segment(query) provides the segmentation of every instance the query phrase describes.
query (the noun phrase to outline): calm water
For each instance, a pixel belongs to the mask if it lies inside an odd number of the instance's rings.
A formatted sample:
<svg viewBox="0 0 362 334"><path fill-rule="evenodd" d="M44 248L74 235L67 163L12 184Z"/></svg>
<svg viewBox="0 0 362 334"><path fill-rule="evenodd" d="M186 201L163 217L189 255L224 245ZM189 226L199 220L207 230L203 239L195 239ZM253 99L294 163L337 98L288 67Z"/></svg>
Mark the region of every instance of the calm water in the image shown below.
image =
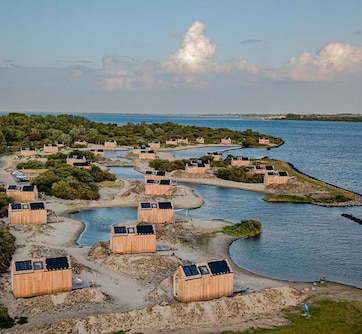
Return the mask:
<svg viewBox="0 0 362 334"><path fill-rule="evenodd" d="M362 226L341 216L343 212L362 218L362 207L334 208L326 208L303 204L268 203L263 201L262 194L232 189L187 184L193 187L198 195L205 200L205 204L200 208L190 211L191 218L214 219L224 219L231 222L238 222L242 219L257 219L263 222L263 233L259 238L241 239L230 245L230 255L235 264L250 271L267 276L282 279L300 281L313 281L325 276L329 280L352 285L362 288ZM246 121L236 118L144 116L88 115L91 120L121 124L129 122L136 123L143 120L148 123L170 121L181 124L228 128L241 131L250 128L259 132L284 138L286 144L276 149L245 149L231 150L230 154L254 157L266 156L290 162L305 173L329 183L360 193L361 188L362 125L358 123L268 121ZM111 224L136 219L137 213L135 208L113 208L86 211L77 213L74 217L87 223L87 228L78 240L79 244L92 244L99 240L109 240L109 229ZM220 147L175 151L176 156L181 158L198 157L209 151L220 150ZM142 179L142 175L130 168L116 167L111 170L118 176L130 179ZM222 147L223 151L233 147Z"/></svg>

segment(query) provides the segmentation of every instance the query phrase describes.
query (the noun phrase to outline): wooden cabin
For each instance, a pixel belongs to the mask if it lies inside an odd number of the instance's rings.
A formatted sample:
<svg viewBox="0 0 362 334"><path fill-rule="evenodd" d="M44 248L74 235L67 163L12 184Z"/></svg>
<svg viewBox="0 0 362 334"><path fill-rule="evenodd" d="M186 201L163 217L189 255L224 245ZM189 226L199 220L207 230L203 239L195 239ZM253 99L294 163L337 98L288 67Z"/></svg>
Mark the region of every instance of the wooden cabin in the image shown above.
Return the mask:
<svg viewBox="0 0 362 334"><path fill-rule="evenodd" d="M80 139L75 139L73 142L73 146L76 147L87 147L88 145L87 141Z"/></svg>
<svg viewBox="0 0 362 334"><path fill-rule="evenodd" d="M231 166L241 167L244 166L249 166L251 165L251 161L249 157L238 156L236 157L232 157L231 162Z"/></svg>
<svg viewBox="0 0 362 334"><path fill-rule="evenodd" d="M274 167L270 165L266 166L262 165L255 165L257 166L253 166L252 173L255 174L267 174L265 173L270 172L274 171Z"/></svg>
<svg viewBox="0 0 362 334"><path fill-rule="evenodd" d="M58 145L54 143L53 144L47 143L49 144L44 144L43 147L43 152L46 153L56 153L60 150L59 149Z"/></svg>
<svg viewBox="0 0 362 334"><path fill-rule="evenodd" d="M74 163L78 163L85 162L87 161L85 157L86 156L74 155L68 155L66 160L66 164L72 166L73 166Z"/></svg>
<svg viewBox="0 0 362 334"><path fill-rule="evenodd" d="M31 156L37 154L36 148L32 147L22 147L20 151L20 154L23 156Z"/></svg>
<svg viewBox="0 0 362 334"><path fill-rule="evenodd" d="M170 196L172 192L171 188L172 188L171 180L167 179L157 180L152 179L148 179L145 183L145 195L167 196Z"/></svg>
<svg viewBox="0 0 362 334"><path fill-rule="evenodd" d="M177 139L177 144L187 144L189 143L188 138L184 137L181 137Z"/></svg>
<svg viewBox="0 0 362 334"><path fill-rule="evenodd" d="M104 143L104 147L107 148L116 148L117 146L117 141L115 140L106 140Z"/></svg>
<svg viewBox="0 0 362 334"><path fill-rule="evenodd" d="M180 266L178 267L173 276L173 293L175 299L181 302L186 302L203 301L233 295L233 290L234 272L226 259L224 260L214 261L188 265Z"/></svg>
<svg viewBox="0 0 362 334"><path fill-rule="evenodd" d="M149 225L123 226L125 225L114 225L111 227L110 246L111 252L115 254L126 254L145 253L156 252L156 235L154 225L147 224Z"/></svg>
<svg viewBox="0 0 362 334"><path fill-rule="evenodd" d="M20 261L13 261L11 265L11 281L13 293L15 298L20 298L37 296L61 292L72 291L72 276L71 261L69 256L63 256L65 257L43 258Z"/></svg>
<svg viewBox="0 0 362 334"><path fill-rule="evenodd" d="M104 151L103 149L90 149L90 153L91 152L95 155L93 156L99 157L103 157L105 156Z"/></svg>
<svg viewBox="0 0 362 334"><path fill-rule="evenodd" d="M132 154L137 155L138 155L142 152L140 151L149 151L153 150L149 147L151 146L145 145L136 145L138 146L134 146L133 149Z"/></svg>
<svg viewBox="0 0 362 334"><path fill-rule="evenodd" d="M149 141L148 144L149 147L154 150L155 149L160 149L161 145L160 141L155 140L153 141Z"/></svg>
<svg viewBox="0 0 362 334"><path fill-rule="evenodd" d="M265 145L269 145L270 143L270 139L268 138L259 138L259 144Z"/></svg>
<svg viewBox="0 0 362 334"><path fill-rule="evenodd" d="M146 183L148 179L157 180L162 180L166 178L167 176L167 175L166 171L151 171L149 170L145 172L144 177L144 183Z"/></svg>
<svg viewBox="0 0 362 334"><path fill-rule="evenodd" d="M263 182L265 186L267 186L273 184L287 184L289 181L289 176L287 172L285 171L271 171L266 173L265 173Z"/></svg>
<svg viewBox="0 0 362 334"><path fill-rule="evenodd" d="M171 202L141 202L138 206L138 222L142 223L161 224L172 222L174 219L174 210L173 206Z"/></svg>
<svg viewBox="0 0 362 334"><path fill-rule="evenodd" d="M38 190L36 186L30 185L9 185L6 189L6 195L15 199L15 201L23 202L30 201L37 201L38 199Z"/></svg>
<svg viewBox="0 0 362 334"><path fill-rule="evenodd" d="M59 147L57 148L61 148L65 147L65 143L61 141L57 141L53 143L55 144Z"/></svg>
<svg viewBox="0 0 362 334"><path fill-rule="evenodd" d="M166 145L168 145L177 146L178 142L176 138L170 138L166 140Z"/></svg>
<svg viewBox="0 0 362 334"><path fill-rule="evenodd" d="M197 137L196 140L197 143L204 144L204 138L202 137Z"/></svg>
<svg viewBox="0 0 362 334"><path fill-rule="evenodd" d="M141 150L138 156L140 160L141 159L148 160L152 160L156 158L156 154L154 150Z"/></svg>
<svg viewBox="0 0 362 334"><path fill-rule="evenodd" d="M210 169L210 162L207 160L193 160L188 163L187 163L185 167L185 171L186 173L195 174L206 174L208 169Z"/></svg>
<svg viewBox="0 0 362 334"><path fill-rule="evenodd" d="M92 169L92 165L90 161L86 161L84 162L75 162L73 163L73 167L76 167L80 169L86 170L90 170Z"/></svg>
<svg viewBox="0 0 362 334"><path fill-rule="evenodd" d="M223 137L222 139L221 137L221 144L231 144L232 142L231 138L227 137Z"/></svg>
<svg viewBox="0 0 362 334"><path fill-rule="evenodd" d="M9 204L8 212L8 218L10 224L47 224L47 211L44 202L28 202L20 203L17 202Z"/></svg>
<svg viewBox="0 0 362 334"><path fill-rule="evenodd" d="M214 161L223 161L224 159L223 154L218 152L210 152L206 153L206 156L208 156L212 157Z"/></svg>

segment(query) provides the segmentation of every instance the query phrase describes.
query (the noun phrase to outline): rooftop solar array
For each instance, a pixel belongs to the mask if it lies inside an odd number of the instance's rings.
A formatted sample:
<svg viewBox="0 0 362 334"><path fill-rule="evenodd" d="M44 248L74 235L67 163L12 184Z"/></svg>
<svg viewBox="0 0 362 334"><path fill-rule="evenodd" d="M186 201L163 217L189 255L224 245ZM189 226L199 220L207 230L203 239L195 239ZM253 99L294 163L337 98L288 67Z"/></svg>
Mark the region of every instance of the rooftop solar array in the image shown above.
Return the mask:
<svg viewBox="0 0 362 334"><path fill-rule="evenodd" d="M11 209L14 210L20 210L22 209L21 204L22 203L12 203L11 205Z"/></svg>
<svg viewBox="0 0 362 334"><path fill-rule="evenodd" d="M16 271L32 270L32 265L31 260L27 260L25 261L16 261L15 264Z"/></svg>
<svg viewBox="0 0 362 334"><path fill-rule="evenodd" d="M272 166L266 166L266 168L265 166L266 170L274 170L274 167Z"/></svg>
<svg viewBox="0 0 362 334"><path fill-rule="evenodd" d="M225 260L222 260L218 261L208 262L208 265L212 274L216 275L230 273L231 271L226 261Z"/></svg>
<svg viewBox="0 0 362 334"><path fill-rule="evenodd" d="M136 226L137 232L140 235L154 234L154 230L153 225L138 225Z"/></svg>
<svg viewBox="0 0 362 334"><path fill-rule="evenodd" d="M193 276L195 275L199 275L198 269L197 269L196 265L192 264L194 265L182 266L184 272L186 276L187 277Z"/></svg>
<svg viewBox="0 0 362 334"><path fill-rule="evenodd" d="M172 209L172 203L170 202L159 202L158 205L159 205L159 209Z"/></svg>
<svg viewBox="0 0 362 334"><path fill-rule="evenodd" d="M288 176L288 173L284 171L280 171L279 174L281 176Z"/></svg>
<svg viewBox="0 0 362 334"><path fill-rule="evenodd" d="M25 187L24 185L22 190L25 192L30 192L34 191L34 186L32 185L26 185Z"/></svg>
<svg viewBox="0 0 362 334"><path fill-rule="evenodd" d="M84 162L73 162L73 166L77 167L78 165L78 167L83 166L89 166L90 164L90 162L88 161Z"/></svg>
<svg viewBox="0 0 362 334"><path fill-rule="evenodd" d="M15 185L9 185L8 188L8 190L16 190L17 188L17 186Z"/></svg>
<svg viewBox="0 0 362 334"><path fill-rule="evenodd" d="M170 180L163 179L165 180L160 180L160 184L163 185L170 185Z"/></svg>
<svg viewBox="0 0 362 334"><path fill-rule="evenodd" d="M126 234L127 232L126 227L124 226L114 226L114 233L117 234Z"/></svg>
<svg viewBox="0 0 362 334"><path fill-rule="evenodd" d="M44 261L46 261L46 266L49 272L50 271L55 270L59 270L68 269L69 267L68 258L66 257L58 257L56 258L48 258Z"/></svg>
<svg viewBox="0 0 362 334"><path fill-rule="evenodd" d="M33 210L41 210L45 209L44 202L33 202L31 203L30 204L30 209Z"/></svg>
<svg viewBox="0 0 362 334"><path fill-rule="evenodd" d="M150 179L148 179L146 183L150 184L157 183L156 180Z"/></svg>
<svg viewBox="0 0 362 334"><path fill-rule="evenodd" d="M166 172L164 171L158 171L157 170L156 175L161 176L165 176Z"/></svg>
<svg viewBox="0 0 362 334"><path fill-rule="evenodd" d="M141 204L141 208L148 209L146 208L151 208L151 203L147 202L142 202Z"/></svg>
<svg viewBox="0 0 362 334"><path fill-rule="evenodd" d="M266 173L270 176L273 176L274 174L274 172L268 172Z"/></svg>

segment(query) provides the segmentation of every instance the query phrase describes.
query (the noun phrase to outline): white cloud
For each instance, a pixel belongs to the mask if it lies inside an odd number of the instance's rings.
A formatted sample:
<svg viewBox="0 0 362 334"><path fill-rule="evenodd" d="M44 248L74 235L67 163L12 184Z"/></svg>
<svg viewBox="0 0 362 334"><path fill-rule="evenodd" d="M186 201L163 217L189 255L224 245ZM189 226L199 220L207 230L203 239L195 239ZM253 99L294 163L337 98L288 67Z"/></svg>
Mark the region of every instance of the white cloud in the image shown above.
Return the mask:
<svg viewBox="0 0 362 334"><path fill-rule="evenodd" d="M245 60L241 60L236 64L236 68L238 68L240 70L248 72L253 74L257 74L259 70L260 69L256 66L251 64Z"/></svg>
<svg viewBox="0 0 362 334"><path fill-rule="evenodd" d="M325 81L331 81L338 77L343 75L356 73L362 65L362 48L352 46L348 44L334 43L330 43L325 46L313 56L309 53L305 52L298 57L292 57L287 63L276 70L268 72L267 76L272 79L291 79L297 81L308 81L312 82Z"/></svg>

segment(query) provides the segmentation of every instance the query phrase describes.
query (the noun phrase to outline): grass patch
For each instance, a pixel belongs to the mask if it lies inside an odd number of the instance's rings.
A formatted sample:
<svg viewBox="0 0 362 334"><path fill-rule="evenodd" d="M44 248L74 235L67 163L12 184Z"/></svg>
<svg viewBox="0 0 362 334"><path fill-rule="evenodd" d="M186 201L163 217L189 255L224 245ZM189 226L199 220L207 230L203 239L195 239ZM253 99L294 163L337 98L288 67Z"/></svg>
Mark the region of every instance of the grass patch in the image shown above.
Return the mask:
<svg viewBox="0 0 362 334"><path fill-rule="evenodd" d="M115 181L111 181L105 180L107 181L103 181L96 184L100 187L104 187L117 188L121 187L120 183Z"/></svg>
<svg viewBox="0 0 362 334"><path fill-rule="evenodd" d="M260 235L262 232L262 223L258 221L250 219L251 220L243 220L239 223L230 225L223 227L222 232L229 235L235 235L247 237L252 237Z"/></svg>
<svg viewBox="0 0 362 334"><path fill-rule="evenodd" d="M362 333L362 304L358 302L354 302L326 300L319 300L310 305L309 310L309 318L302 316L302 307L289 309L285 311L285 316L293 324L273 329L254 329L241 332L226 331L221 334L229 334L256 333L260 334L267 333L290 334L301 333L305 334L309 333L328 334L343 334L347 333L352 334L357 334Z"/></svg>

